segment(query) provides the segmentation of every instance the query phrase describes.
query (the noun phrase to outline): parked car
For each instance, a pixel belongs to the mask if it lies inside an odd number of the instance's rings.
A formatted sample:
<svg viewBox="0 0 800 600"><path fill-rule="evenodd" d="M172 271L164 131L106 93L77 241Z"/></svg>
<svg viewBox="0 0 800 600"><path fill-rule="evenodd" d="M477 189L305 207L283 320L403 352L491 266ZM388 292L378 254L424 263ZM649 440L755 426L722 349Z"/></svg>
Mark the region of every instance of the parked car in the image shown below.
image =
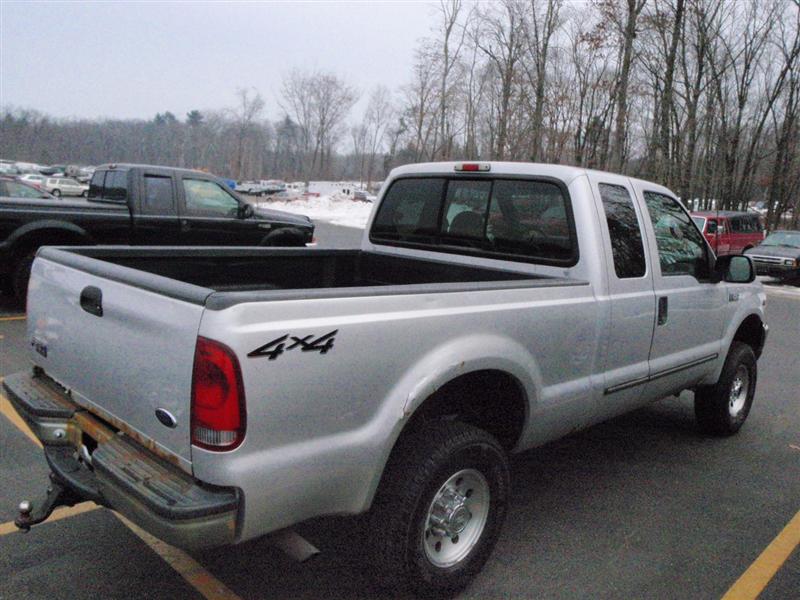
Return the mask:
<svg viewBox="0 0 800 600"><path fill-rule="evenodd" d="M13 405L41 440L53 475L43 500L24 505L16 523L24 530L45 519L55 505L87 499L111 507L173 545L196 547L242 542L317 516L368 513L362 551L390 582L406 581L424 595L440 597L464 587L485 563L498 538L510 498L509 456L681 391L692 389L699 429L714 435L732 435L742 427L754 401L758 360L765 342L764 293L748 256L715 256L672 191L653 183L575 167L499 162L408 165L392 171L358 250L43 248L33 264L27 318L32 369L9 376L2 382ZM564 228L536 227L535 216L559 199ZM490 216L505 222L502 235L490 228Z"/></svg>
<svg viewBox="0 0 800 600"><path fill-rule="evenodd" d="M301 246L313 240L314 225L308 217L250 206L215 177L198 171L141 165L106 165L98 168L93 177L87 200L50 198L22 204L17 200L11 205L0 197L0 276L6 289L13 292L20 301L24 300L30 268L37 249L43 245L121 244L125 245L282 246Z"/></svg>
<svg viewBox="0 0 800 600"><path fill-rule="evenodd" d="M59 175L63 176L66 165L51 165L49 166L40 168L39 171L41 174L49 176L55 176Z"/></svg>
<svg viewBox="0 0 800 600"><path fill-rule="evenodd" d="M63 195L68 196L88 196L89 188L89 184L82 184L72 178L60 177L49 177L45 179L44 186L45 190L54 196L58 197Z"/></svg>
<svg viewBox="0 0 800 600"><path fill-rule="evenodd" d="M253 195L257 195L262 193L264 188L260 183L253 181L244 181L242 182L238 182L234 188L236 192L248 194Z"/></svg>
<svg viewBox="0 0 800 600"><path fill-rule="evenodd" d="M35 187L41 190L45 190L45 185L46 177L42 175L32 174L25 174L18 177L19 180Z"/></svg>
<svg viewBox="0 0 800 600"><path fill-rule="evenodd" d="M778 230L770 233L757 247L748 250L744 253L753 259L757 270L758 274L775 277L787 282L800 282L800 231L784 230Z"/></svg>
<svg viewBox="0 0 800 600"><path fill-rule="evenodd" d="M696 211L691 213L693 220L705 237L717 255L740 254L764 241L765 230L758 214L732 211Z"/></svg>
<svg viewBox="0 0 800 600"><path fill-rule="evenodd" d="M10 177L0 176L0 197L14 198L53 199L53 196L44 191L34 184L23 180L17 180Z"/></svg>

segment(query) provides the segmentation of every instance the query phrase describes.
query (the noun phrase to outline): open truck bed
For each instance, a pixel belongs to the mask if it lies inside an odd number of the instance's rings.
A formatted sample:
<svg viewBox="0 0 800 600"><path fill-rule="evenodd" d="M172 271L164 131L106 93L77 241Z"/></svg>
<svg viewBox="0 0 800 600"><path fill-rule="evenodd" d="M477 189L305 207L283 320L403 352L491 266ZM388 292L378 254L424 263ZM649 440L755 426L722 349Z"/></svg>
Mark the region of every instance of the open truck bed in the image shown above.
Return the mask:
<svg viewBox="0 0 800 600"><path fill-rule="evenodd" d="M44 248L39 255L54 262L105 278L205 306L210 309L221 309L242 302L384 295L472 291L578 284L583 283L572 279L537 275L509 270L455 264L447 261L428 260L356 250L253 248L138 248L97 246L91 247Z"/></svg>

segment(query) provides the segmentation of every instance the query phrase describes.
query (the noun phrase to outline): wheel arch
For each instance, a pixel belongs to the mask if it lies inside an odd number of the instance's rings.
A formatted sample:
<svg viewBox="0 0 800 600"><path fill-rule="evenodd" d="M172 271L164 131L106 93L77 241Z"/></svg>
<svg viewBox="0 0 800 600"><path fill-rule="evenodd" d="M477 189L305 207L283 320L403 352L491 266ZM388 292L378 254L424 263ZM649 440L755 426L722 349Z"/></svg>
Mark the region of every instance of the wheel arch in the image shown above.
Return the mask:
<svg viewBox="0 0 800 600"><path fill-rule="evenodd" d="M739 324L733 336L732 341L738 341L749 345L753 350L757 358L761 356L765 342L766 334L763 325L763 321L760 315L756 314L750 314Z"/></svg>
<svg viewBox="0 0 800 600"><path fill-rule="evenodd" d="M385 445L367 492L365 509L370 506L391 457L401 439L419 425L433 418L448 416L460 418L495 435L507 451L516 451L525 438L541 387L542 381L536 361L530 352L511 340L494 336L477 336L477 338L457 339L420 360L399 385L393 396L402 398L404 405L390 437ZM481 397L486 398L485 389L496 390L492 398L502 400L489 403L480 403ZM460 393L465 390L469 392L465 400Z"/></svg>
<svg viewBox="0 0 800 600"><path fill-rule="evenodd" d="M9 236L8 242L14 262L29 251L42 245L77 244L86 244L93 245L94 243L91 237L85 230L74 224L55 220L44 220L28 223L19 228Z"/></svg>

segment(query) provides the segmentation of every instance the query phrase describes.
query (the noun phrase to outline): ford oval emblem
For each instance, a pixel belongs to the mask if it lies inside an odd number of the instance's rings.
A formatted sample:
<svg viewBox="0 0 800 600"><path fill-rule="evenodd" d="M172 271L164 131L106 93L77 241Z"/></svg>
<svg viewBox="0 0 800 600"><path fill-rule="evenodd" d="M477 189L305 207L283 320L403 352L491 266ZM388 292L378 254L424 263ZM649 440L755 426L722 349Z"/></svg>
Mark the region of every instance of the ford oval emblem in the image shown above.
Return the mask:
<svg viewBox="0 0 800 600"><path fill-rule="evenodd" d="M158 408L155 412L156 417L161 423L167 427L171 428L175 428L177 424L175 417L168 411L162 408Z"/></svg>

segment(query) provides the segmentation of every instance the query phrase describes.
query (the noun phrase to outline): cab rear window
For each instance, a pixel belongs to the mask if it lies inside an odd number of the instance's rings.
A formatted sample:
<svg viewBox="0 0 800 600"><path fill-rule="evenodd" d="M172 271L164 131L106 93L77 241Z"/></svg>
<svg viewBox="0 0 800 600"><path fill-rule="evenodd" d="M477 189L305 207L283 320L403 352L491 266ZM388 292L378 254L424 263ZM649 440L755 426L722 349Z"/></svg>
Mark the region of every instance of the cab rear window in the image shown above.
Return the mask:
<svg viewBox="0 0 800 600"><path fill-rule="evenodd" d="M395 181L385 195L370 232L370 239L378 243L424 247L442 251L491 256L513 256L536 262L569 265L577 263L577 252L571 208L565 188L551 181L524 179L477 179L428 177L424 178L404 178Z"/></svg>

